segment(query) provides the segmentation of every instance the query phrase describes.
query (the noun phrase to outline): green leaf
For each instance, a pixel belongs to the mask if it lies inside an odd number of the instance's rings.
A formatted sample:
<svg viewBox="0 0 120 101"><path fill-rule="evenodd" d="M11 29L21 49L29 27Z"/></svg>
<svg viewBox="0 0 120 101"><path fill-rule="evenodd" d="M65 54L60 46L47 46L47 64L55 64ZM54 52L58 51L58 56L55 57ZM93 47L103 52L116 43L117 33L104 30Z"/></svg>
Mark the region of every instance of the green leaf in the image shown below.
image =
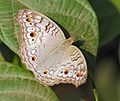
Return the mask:
<svg viewBox="0 0 120 101"><path fill-rule="evenodd" d="M83 53L84 53L87 60L88 67L90 71L90 75L94 75L95 59L97 51L98 41L98 26L97 19L95 13L87 0L4 0L0 0L0 23L2 34L0 34L0 37L3 42L12 50L19 55L20 50L19 49L19 43L21 42L20 37L20 28L16 20L16 14L17 14L19 9L27 8L41 13L49 17L58 24L65 34L67 37L69 33L71 36L75 36L77 41L77 46L81 48ZM7 24L7 28L6 26Z"/></svg>
<svg viewBox="0 0 120 101"><path fill-rule="evenodd" d="M98 94L96 89L93 89L93 90L95 97L96 100L94 101L99 101L98 98Z"/></svg>
<svg viewBox="0 0 120 101"><path fill-rule="evenodd" d="M57 97L55 95L49 87L45 86L42 85L35 81L34 77L31 72L24 70L26 69L21 69L21 68L9 63L5 62L0 62L0 101L30 101L58 101Z"/></svg>
<svg viewBox="0 0 120 101"><path fill-rule="evenodd" d="M26 65L22 63L19 56L15 54L14 55L12 62L13 64L22 68L26 69Z"/></svg>
<svg viewBox="0 0 120 101"><path fill-rule="evenodd" d="M100 42L100 47L101 47L107 44L114 39L120 34L120 2L119 4L120 0L89 0L92 5L94 8L98 17L99 22L100 26L100 37L99 37L100 39L99 44Z"/></svg>
<svg viewBox="0 0 120 101"><path fill-rule="evenodd" d="M111 0L111 1L119 11L120 13L120 0Z"/></svg>
<svg viewBox="0 0 120 101"><path fill-rule="evenodd" d="M28 8L37 11L46 15L53 19L56 22L62 26L68 33L73 36L76 36L77 40L82 41L83 43L83 45L79 46L86 51L92 53L90 54L96 55L98 40L98 28L96 16L90 5L87 1L88 0L48 0L6 0L1 0L0 3L0 19L1 25L0 23L2 30L1 28L2 33L0 36L3 42L11 49L16 53L19 54L19 47L20 37L19 33L20 33L19 29L18 24L15 19L19 9L24 8ZM65 34L67 34L66 32Z"/></svg>
<svg viewBox="0 0 120 101"><path fill-rule="evenodd" d="M12 62L13 64L21 67L21 64L20 57L17 56L19 55L14 54L14 56Z"/></svg>
<svg viewBox="0 0 120 101"><path fill-rule="evenodd" d="M20 8L24 6L21 5L16 3L19 3L15 0L0 0L0 23L1 21L0 25L1 31L0 35L0 39L12 50L16 53L18 54L19 52L19 44L17 38L17 37L19 34L19 32L17 32L15 16L16 16L14 12L14 10L20 9ZM17 33L18 35L15 34Z"/></svg>
<svg viewBox="0 0 120 101"><path fill-rule="evenodd" d="M0 62L5 60L4 59L4 58L0 50Z"/></svg>

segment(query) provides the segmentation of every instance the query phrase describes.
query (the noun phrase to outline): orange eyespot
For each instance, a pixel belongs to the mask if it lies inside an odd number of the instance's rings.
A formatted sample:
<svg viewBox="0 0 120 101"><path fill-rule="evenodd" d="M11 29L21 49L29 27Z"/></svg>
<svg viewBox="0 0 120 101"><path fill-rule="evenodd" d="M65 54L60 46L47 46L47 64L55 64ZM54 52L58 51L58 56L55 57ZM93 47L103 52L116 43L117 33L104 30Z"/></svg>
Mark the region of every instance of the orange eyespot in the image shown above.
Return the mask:
<svg viewBox="0 0 120 101"><path fill-rule="evenodd" d="M37 59L36 56L32 56L32 61L35 61Z"/></svg>
<svg viewBox="0 0 120 101"><path fill-rule="evenodd" d="M64 74L68 74L68 73L70 70L71 69L67 68L64 70Z"/></svg>
<svg viewBox="0 0 120 101"><path fill-rule="evenodd" d="M42 73L47 74L49 72L46 70Z"/></svg>
<svg viewBox="0 0 120 101"><path fill-rule="evenodd" d="M26 21L31 22L31 18L29 16L26 20Z"/></svg>
<svg viewBox="0 0 120 101"><path fill-rule="evenodd" d="M36 35L36 33L35 32L31 32L30 35L31 37L35 37Z"/></svg>
<svg viewBox="0 0 120 101"><path fill-rule="evenodd" d="M76 74L77 77L80 77L81 73L80 75L80 71L79 70Z"/></svg>

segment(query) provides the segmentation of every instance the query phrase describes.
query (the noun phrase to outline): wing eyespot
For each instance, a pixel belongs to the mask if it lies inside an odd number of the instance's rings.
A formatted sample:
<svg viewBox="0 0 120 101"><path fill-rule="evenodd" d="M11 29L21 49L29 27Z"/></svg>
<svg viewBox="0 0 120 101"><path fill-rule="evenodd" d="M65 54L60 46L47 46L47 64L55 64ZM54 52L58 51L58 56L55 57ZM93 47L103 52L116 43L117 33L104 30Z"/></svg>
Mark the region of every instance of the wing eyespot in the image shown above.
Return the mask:
<svg viewBox="0 0 120 101"><path fill-rule="evenodd" d="M42 73L47 74L49 72L46 70Z"/></svg>
<svg viewBox="0 0 120 101"><path fill-rule="evenodd" d="M30 18L30 15L28 14L25 16Z"/></svg>
<svg viewBox="0 0 120 101"><path fill-rule="evenodd" d="M33 48L31 51L31 54L35 54L36 52L35 48L34 50Z"/></svg>
<svg viewBox="0 0 120 101"><path fill-rule="evenodd" d="M27 22L31 22L31 18L29 16L26 20Z"/></svg>
<svg viewBox="0 0 120 101"><path fill-rule="evenodd" d="M80 77L81 75L80 71L79 70L76 74L77 77Z"/></svg>
<svg viewBox="0 0 120 101"><path fill-rule="evenodd" d="M35 31L35 27L27 27L27 31L30 32L34 32Z"/></svg>
<svg viewBox="0 0 120 101"><path fill-rule="evenodd" d="M60 72L63 73L63 71Z"/></svg>
<svg viewBox="0 0 120 101"><path fill-rule="evenodd" d="M36 32L31 32L30 35L31 37L35 37L36 36Z"/></svg>
<svg viewBox="0 0 120 101"><path fill-rule="evenodd" d="M67 67L64 71L64 74L67 75L69 73L70 69L68 68Z"/></svg>
<svg viewBox="0 0 120 101"><path fill-rule="evenodd" d="M64 71L65 76L67 73L68 75L68 71Z"/></svg>
<svg viewBox="0 0 120 101"><path fill-rule="evenodd" d="M36 61L37 57L36 56L32 56L32 61Z"/></svg>
<svg viewBox="0 0 120 101"><path fill-rule="evenodd" d="M58 76L61 76L59 77L63 76L64 70L61 70L58 74Z"/></svg>
<svg viewBox="0 0 120 101"><path fill-rule="evenodd" d="M24 24L28 27L31 27L35 24L31 22L27 22Z"/></svg>
<svg viewBox="0 0 120 101"><path fill-rule="evenodd" d="M48 73L51 75L55 72L52 70Z"/></svg>
<svg viewBox="0 0 120 101"><path fill-rule="evenodd" d="M35 43L36 42L36 38L31 38L28 40L28 44L31 45Z"/></svg>

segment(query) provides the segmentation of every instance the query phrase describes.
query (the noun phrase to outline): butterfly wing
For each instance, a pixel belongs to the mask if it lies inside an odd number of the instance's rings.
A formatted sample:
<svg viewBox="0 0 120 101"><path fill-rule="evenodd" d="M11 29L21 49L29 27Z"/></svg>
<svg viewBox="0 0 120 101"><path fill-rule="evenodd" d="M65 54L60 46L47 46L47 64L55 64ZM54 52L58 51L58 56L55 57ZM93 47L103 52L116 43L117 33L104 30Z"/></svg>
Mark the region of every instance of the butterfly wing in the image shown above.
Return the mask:
<svg viewBox="0 0 120 101"><path fill-rule="evenodd" d="M76 47L72 45L68 45L64 44L62 45L57 49L56 49L54 53L51 53L44 63L45 64L42 64L43 69L42 70L39 66L39 68L36 68L37 74L36 72L36 77L39 81L43 81L41 82L51 86L56 84L63 83L71 83L77 87L82 84L85 83L85 82L87 78L87 68L86 61L80 50Z"/></svg>
<svg viewBox="0 0 120 101"><path fill-rule="evenodd" d="M26 67L33 72L38 80L42 83L52 86L52 85L62 83L71 83L75 85L77 87L85 82L87 77L87 67L86 62L81 52L78 48L74 46L69 44L64 44L66 43L66 39L63 33L59 27L52 21L47 17L41 14L27 9L22 9L24 10L20 10L16 19L17 19L21 28L21 44L20 46L21 54L23 62L24 63L28 66Z"/></svg>
<svg viewBox="0 0 120 101"><path fill-rule="evenodd" d="M59 27L51 20L47 17L39 13L35 12L32 11L27 9L22 9L24 10L20 10L18 14L16 19L18 22L20 26L21 30L21 44L20 46L21 54L23 62L24 63L26 64L28 69L34 71L34 69L38 67L39 65L39 63L44 63L42 62L46 60L45 59L49 54L50 53L57 47L65 41L66 39L63 33Z"/></svg>

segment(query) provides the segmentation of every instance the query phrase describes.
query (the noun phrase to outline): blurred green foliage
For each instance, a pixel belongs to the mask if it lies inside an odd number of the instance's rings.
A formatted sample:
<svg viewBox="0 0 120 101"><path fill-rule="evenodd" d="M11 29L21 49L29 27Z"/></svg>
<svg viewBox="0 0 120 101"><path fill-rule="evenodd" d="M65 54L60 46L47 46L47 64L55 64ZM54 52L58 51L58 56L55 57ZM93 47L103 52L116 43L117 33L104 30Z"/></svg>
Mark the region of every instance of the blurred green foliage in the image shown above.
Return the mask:
<svg viewBox="0 0 120 101"><path fill-rule="evenodd" d="M117 37L120 35L120 2L119 4L120 0L89 0L95 11L97 15L99 24L99 34L100 32L99 36L100 40L99 41L99 47L101 47L105 45L110 43L112 41Z"/></svg>
<svg viewBox="0 0 120 101"><path fill-rule="evenodd" d="M120 67L120 59L119 61L120 53L120 47L119 49L120 41L120 0L89 0L94 9L96 13L98 18L100 34L99 35L100 40L99 41L99 46L97 60L97 65L95 78L95 84L97 89L98 97L99 101L120 101L120 73L119 75Z"/></svg>
<svg viewBox="0 0 120 101"><path fill-rule="evenodd" d="M108 58L105 58L99 61L98 66L98 68L96 72L96 86L99 93L99 97L100 101L120 101L120 75L118 74L119 72L117 70L118 65L115 60L110 57L106 57Z"/></svg>

